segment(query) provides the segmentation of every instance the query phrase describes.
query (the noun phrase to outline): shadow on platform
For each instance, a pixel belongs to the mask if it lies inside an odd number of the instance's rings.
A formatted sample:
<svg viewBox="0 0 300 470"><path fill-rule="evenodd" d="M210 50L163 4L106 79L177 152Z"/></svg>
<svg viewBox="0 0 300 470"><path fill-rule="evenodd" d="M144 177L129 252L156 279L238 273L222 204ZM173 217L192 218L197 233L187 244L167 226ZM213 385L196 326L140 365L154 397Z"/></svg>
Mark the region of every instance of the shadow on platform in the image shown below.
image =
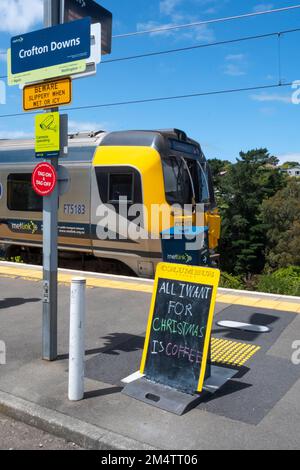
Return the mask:
<svg viewBox="0 0 300 470"><path fill-rule="evenodd" d="M36 303L41 301L41 299L39 298L26 299L24 298L7 298L3 300L0 300L0 309L3 309L17 307L23 305L27 303Z"/></svg>

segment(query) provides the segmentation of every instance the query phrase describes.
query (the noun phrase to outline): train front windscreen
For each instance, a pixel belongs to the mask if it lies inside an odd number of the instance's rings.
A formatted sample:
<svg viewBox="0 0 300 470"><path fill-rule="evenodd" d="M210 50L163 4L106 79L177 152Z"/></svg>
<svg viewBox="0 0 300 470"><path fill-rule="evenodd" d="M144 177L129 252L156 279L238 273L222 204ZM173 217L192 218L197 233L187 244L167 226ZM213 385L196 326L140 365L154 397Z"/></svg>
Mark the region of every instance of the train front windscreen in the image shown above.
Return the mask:
<svg viewBox="0 0 300 470"><path fill-rule="evenodd" d="M214 195L210 173L208 164L204 162L202 163L196 159L192 159L184 157L171 156L163 158L163 166L165 185L166 197L168 204L178 204L182 206L187 205L194 205L199 203L208 204L214 204Z"/></svg>

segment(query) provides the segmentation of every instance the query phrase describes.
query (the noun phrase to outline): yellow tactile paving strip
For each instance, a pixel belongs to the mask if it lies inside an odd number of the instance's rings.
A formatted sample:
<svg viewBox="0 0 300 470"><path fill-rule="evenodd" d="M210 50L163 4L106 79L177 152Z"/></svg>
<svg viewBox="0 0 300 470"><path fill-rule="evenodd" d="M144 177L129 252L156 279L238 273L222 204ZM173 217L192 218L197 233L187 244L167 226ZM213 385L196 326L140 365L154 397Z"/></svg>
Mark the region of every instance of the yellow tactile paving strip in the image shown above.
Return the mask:
<svg viewBox="0 0 300 470"><path fill-rule="evenodd" d="M217 302L230 305L238 305L282 311L297 313L300 313L300 302L290 302L281 298L277 300L266 297L246 296L219 293L217 297ZM153 287L151 283L136 282L122 279L118 280L94 277L87 275L87 287L92 288L103 288L148 293L152 293ZM38 281L42 280L42 271L37 269L31 269L24 266L0 266L0 277L7 278L20 278L33 281ZM59 283L66 284L70 284L74 274L59 273L58 278Z"/></svg>
<svg viewBox="0 0 300 470"><path fill-rule="evenodd" d="M222 339L212 338L211 360L212 362L224 365L241 366L245 365L261 348L258 346L244 343L240 343Z"/></svg>

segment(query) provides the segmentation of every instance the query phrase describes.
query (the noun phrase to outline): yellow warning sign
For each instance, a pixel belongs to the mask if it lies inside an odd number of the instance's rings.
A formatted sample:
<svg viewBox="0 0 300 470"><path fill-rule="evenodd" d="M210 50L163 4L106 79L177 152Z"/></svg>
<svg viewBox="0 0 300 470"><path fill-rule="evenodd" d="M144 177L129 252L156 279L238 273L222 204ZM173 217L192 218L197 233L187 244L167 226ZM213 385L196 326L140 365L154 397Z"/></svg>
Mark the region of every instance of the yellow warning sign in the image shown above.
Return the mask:
<svg viewBox="0 0 300 470"><path fill-rule="evenodd" d="M23 92L23 107L24 111L30 111L38 109L46 109L70 104L72 100L72 82L70 78L63 78L61 79L55 80L24 87Z"/></svg>
<svg viewBox="0 0 300 470"><path fill-rule="evenodd" d="M60 115L57 111L52 113L42 114L37 115L35 119L35 150L37 158L45 158L58 157L60 152Z"/></svg>

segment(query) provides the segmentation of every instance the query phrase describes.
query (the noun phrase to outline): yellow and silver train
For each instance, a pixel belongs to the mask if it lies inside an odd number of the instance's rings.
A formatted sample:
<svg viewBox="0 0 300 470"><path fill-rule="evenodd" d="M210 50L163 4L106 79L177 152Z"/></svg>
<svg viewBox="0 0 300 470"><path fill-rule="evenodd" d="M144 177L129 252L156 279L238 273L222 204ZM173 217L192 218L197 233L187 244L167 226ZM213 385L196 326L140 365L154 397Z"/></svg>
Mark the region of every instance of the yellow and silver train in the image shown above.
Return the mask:
<svg viewBox="0 0 300 470"><path fill-rule="evenodd" d="M99 207L107 205L113 206L120 211L120 198L126 198L128 206L140 203L145 209L143 216L143 229L151 234L154 229L151 225L151 208L153 204L169 207L169 218L163 217L155 231L162 231L176 224L176 214L173 208L174 204L181 206L188 204L193 206L198 203L204 203L204 224L209 227L209 245L212 256L217 246L220 235L220 219L216 206L210 170L199 144L177 129L170 130L79 133L69 136L69 155L58 162L68 171L70 179L68 191L60 197L58 234L59 238L59 251L61 259L67 258L96 260L100 271L106 264L124 266L137 275L150 278L154 276L156 266L161 260L161 242L158 237L136 240L126 239L118 233L113 239L98 239L97 230ZM34 141L2 140L0 144L0 243L7 259L21 255L25 262L42 262L42 198L36 195L31 186L31 176L37 161L34 155ZM193 220L193 210L190 215Z"/></svg>

